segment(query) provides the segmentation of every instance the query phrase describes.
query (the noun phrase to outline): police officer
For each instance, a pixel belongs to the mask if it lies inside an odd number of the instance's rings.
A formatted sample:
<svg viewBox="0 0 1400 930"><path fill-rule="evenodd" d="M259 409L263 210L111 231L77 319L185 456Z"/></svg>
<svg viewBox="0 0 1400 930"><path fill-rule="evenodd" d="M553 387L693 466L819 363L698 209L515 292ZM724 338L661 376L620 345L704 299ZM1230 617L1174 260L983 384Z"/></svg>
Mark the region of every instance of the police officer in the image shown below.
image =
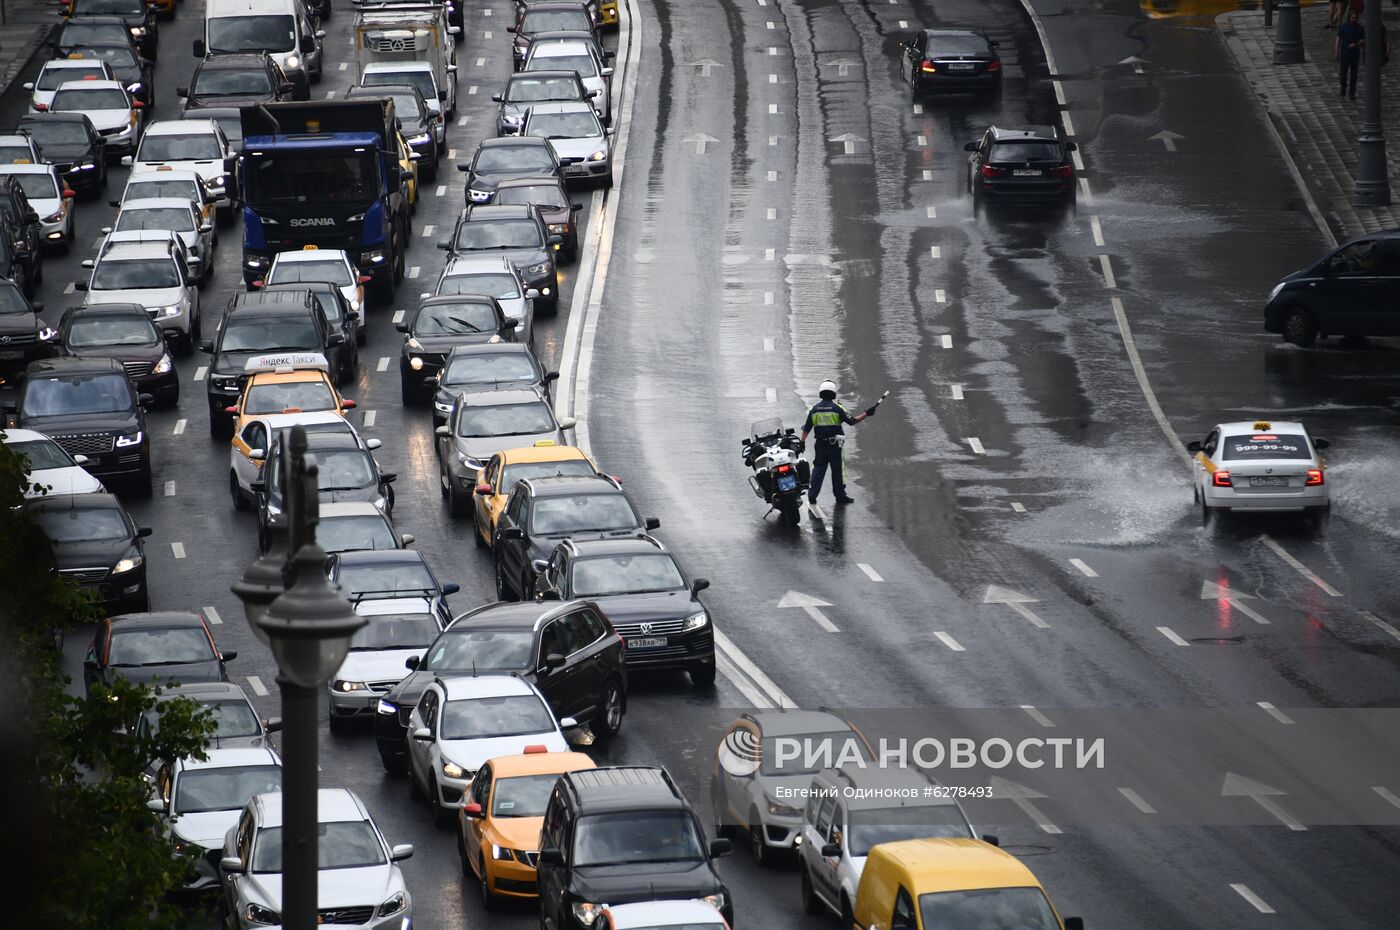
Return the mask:
<svg viewBox="0 0 1400 930"><path fill-rule="evenodd" d="M810 432L815 432L814 465L808 498L810 504L815 504L829 466L832 472L832 484L837 503L848 504L855 501L847 494L844 479L842 448L845 424L854 425L875 414L875 405L853 417L836 401L837 388L833 381L825 380L819 387L820 401L810 409L802 429L801 438L805 444Z"/></svg>

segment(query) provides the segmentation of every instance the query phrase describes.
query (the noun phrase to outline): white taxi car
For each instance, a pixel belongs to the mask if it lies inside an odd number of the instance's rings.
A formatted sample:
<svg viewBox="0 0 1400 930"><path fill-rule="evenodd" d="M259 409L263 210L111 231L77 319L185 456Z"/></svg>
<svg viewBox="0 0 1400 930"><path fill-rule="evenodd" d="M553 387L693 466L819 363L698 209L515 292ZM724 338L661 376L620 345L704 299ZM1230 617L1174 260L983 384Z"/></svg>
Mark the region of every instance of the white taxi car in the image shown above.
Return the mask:
<svg viewBox="0 0 1400 930"><path fill-rule="evenodd" d="M234 153L222 129L213 120L180 119L155 121L146 130L134 155L123 163L131 166L133 176L164 167L194 171L201 177L214 201L218 218L225 223L233 218L234 181L233 172Z"/></svg>
<svg viewBox="0 0 1400 930"><path fill-rule="evenodd" d="M178 197L188 200L197 207L203 220L210 223L215 221L215 199L200 175L196 172L163 165L148 173L138 173L130 175L120 200L109 202L112 207L119 207L132 200L171 197ZM213 235L217 242L217 229Z"/></svg>
<svg viewBox="0 0 1400 930"><path fill-rule="evenodd" d="M58 88L65 82L83 80L116 80L115 76L107 62L96 59L83 59L78 52L78 57L52 60L44 64L34 82L24 83L23 88L32 92L29 108L30 113L44 112L48 109Z"/></svg>
<svg viewBox="0 0 1400 930"><path fill-rule="evenodd" d="M364 284L370 282L370 277L359 273L344 250L320 249L310 244L299 251L284 251L276 254L263 280L265 285L323 282L336 286L349 304L352 311L360 312L364 305Z"/></svg>
<svg viewBox="0 0 1400 930"><path fill-rule="evenodd" d="M1331 505L1323 460L1318 453L1329 446L1326 440L1311 437L1299 421L1256 421L1218 423L1203 440L1188 443L1186 449L1193 454L1193 494L1205 521L1216 511L1307 511L1320 516Z"/></svg>
<svg viewBox="0 0 1400 930"><path fill-rule="evenodd" d="M76 194L66 183L52 164L18 164L0 165L0 175L12 175L16 177L32 208L40 217L42 243L47 247L67 253L73 240L75 211L72 202Z"/></svg>
<svg viewBox="0 0 1400 930"><path fill-rule="evenodd" d="M53 99L46 109L52 112L74 112L86 114L103 138L107 157L124 156L134 152L140 137L142 101L134 99L126 87L116 80L81 80L63 82L55 92Z"/></svg>

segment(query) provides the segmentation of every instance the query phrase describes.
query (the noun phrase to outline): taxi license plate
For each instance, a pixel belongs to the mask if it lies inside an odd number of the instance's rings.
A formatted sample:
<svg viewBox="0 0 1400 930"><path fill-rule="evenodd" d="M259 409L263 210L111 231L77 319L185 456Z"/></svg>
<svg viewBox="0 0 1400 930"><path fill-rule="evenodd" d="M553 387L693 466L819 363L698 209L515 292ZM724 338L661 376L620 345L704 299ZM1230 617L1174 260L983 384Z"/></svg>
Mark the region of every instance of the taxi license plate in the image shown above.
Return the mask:
<svg viewBox="0 0 1400 930"><path fill-rule="evenodd" d="M948 71L958 71L962 72L974 70L976 66L975 63L967 62L952 62L947 65Z"/></svg>
<svg viewBox="0 0 1400 930"><path fill-rule="evenodd" d="M6 350L0 350L0 359L4 359L8 360L15 359L21 359L24 355L24 349L8 349Z"/></svg>
<svg viewBox="0 0 1400 930"><path fill-rule="evenodd" d="M1037 177L1042 175L1042 171L1038 169L1013 169L1013 176L1021 177L1026 176L1032 176Z"/></svg>
<svg viewBox="0 0 1400 930"><path fill-rule="evenodd" d="M779 491L788 491L794 489L797 484L797 479L793 476L779 476L777 483L777 487Z"/></svg>
<svg viewBox="0 0 1400 930"><path fill-rule="evenodd" d="M1286 487L1289 483L1287 477L1273 476L1275 477L1250 477L1250 487Z"/></svg>
<svg viewBox="0 0 1400 930"><path fill-rule="evenodd" d="M627 644L628 648L637 648L644 649L665 647L668 643L667 637L639 637L628 640Z"/></svg>

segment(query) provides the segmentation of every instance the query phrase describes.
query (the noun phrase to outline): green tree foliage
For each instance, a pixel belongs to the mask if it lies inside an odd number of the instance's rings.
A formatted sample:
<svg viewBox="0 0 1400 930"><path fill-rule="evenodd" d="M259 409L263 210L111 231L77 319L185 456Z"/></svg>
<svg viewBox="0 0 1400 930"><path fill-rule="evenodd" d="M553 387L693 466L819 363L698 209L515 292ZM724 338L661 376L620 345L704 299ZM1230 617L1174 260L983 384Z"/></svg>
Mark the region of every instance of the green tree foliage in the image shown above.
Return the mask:
<svg viewBox="0 0 1400 930"><path fill-rule="evenodd" d="M156 704L158 690L122 681L83 698L63 671L62 637L101 617L101 611L79 587L55 574L51 548L41 531L21 507L26 489L26 464L21 455L0 443L0 674L0 749L6 762L0 769L0 820L6 834L0 853L0 870L13 892L7 925L52 930L156 930L178 926L182 915L168 895L183 885L189 867L158 829L156 817L145 807L152 791L143 774L152 760L202 755L214 722L193 700L163 702L158 733L139 739L127 732L131 723Z"/></svg>

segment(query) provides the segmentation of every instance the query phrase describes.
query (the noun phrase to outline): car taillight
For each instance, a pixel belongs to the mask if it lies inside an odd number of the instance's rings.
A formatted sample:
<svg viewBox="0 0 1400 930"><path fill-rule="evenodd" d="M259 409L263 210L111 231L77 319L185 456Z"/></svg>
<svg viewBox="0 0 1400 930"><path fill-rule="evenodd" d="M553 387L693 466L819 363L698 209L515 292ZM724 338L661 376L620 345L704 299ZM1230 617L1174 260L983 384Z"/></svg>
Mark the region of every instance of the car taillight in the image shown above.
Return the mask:
<svg viewBox="0 0 1400 930"><path fill-rule="evenodd" d="M931 60L925 60L921 62L920 67L922 71L929 73L936 73L937 69L935 63Z"/></svg>
<svg viewBox="0 0 1400 930"><path fill-rule="evenodd" d="M1072 176L1073 170L1072 165L1066 164L1052 167L1049 171L1049 174L1054 177L1060 177L1067 178Z"/></svg>
<svg viewBox="0 0 1400 930"><path fill-rule="evenodd" d="M999 71L1001 67L1001 64L999 60L992 60L986 64L986 71L991 72Z"/></svg>
<svg viewBox="0 0 1400 930"><path fill-rule="evenodd" d="M985 178L993 178L1005 176L1008 169L987 165L983 165L980 170L980 174Z"/></svg>
<svg viewBox="0 0 1400 930"><path fill-rule="evenodd" d="M1318 469L1308 469L1305 484L1307 486L1318 486L1324 484L1324 474L1322 470Z"/></svg>
<svg viewBox="0 0 1400 930"><path fill-rule="evenodd" d="M1213 486L1218 487L1233 487L1231 477L1229 471L1219 470L1213 473Z"/></svg>

